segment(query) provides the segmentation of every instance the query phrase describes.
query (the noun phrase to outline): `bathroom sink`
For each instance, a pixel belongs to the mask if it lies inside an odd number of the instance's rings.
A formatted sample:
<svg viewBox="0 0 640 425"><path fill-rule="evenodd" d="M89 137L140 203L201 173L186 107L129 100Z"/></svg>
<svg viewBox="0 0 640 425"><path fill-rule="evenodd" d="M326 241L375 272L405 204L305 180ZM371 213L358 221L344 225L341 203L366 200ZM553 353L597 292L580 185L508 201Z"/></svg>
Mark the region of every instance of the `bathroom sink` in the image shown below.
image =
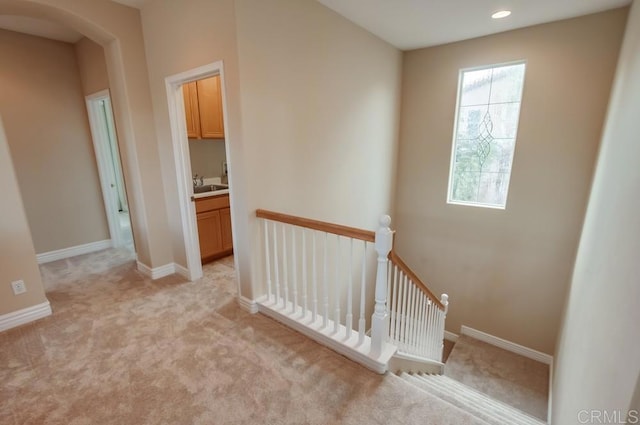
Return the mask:
<svg viewBox="0 0 640 425"><path fill-rule="evenodd" d="M228 189L228 185L220 185L214 184L212 185L207 185L194 187L194 194L204 193L209 192Z"/></svg>

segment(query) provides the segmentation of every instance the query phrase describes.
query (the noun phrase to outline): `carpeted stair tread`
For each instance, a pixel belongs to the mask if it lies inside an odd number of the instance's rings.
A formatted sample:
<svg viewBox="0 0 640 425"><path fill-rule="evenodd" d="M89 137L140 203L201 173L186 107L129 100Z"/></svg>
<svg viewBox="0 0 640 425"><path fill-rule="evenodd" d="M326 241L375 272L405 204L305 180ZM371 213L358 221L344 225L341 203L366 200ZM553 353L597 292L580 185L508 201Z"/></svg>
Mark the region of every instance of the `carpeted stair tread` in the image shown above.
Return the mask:
<svg viewBox="0 0 640 425"><path fill-rule="evenodd" d="M416 376L410 375L406 379L410 379L413 384L419 388L437 396L442 399L471 413L475 416L493 425L512 424L523 425L528 422L523 423L516 420L507 413L497 409L490 411L486 408L492 404L477 400L456 392L446 387L440 387L437 383L429 381L425 382Z"/></svg>
<svg viewBox="0 0 640 425"><path fill-rule="evenodd" d="M492 425L542 425L544 422L508 405L491 398L473 389L450 378L442 375L414 374L403 373L399 376L417 387L471 413L475 416Z"/></svg>

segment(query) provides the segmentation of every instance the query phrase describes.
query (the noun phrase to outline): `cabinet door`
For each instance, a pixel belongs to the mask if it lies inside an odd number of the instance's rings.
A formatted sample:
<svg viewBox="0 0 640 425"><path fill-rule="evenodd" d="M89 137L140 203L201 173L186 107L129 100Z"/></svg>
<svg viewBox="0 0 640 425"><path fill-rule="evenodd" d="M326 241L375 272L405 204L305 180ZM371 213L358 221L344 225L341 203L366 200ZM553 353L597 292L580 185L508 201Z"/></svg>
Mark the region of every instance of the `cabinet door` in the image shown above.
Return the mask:
<svg viewBox="0 0 640 425"><path fill-rule="evenodd" d="M227 250L231 250L233 247L232 236L231 217L230 208L225 208L220 210L221 229L222 243L222 249L226 251Z"/></svg>
<svg viewBox="0 0 640 425"><path fill-rule="evenodd" d="M220 214L219 210L197 213L198 232L201 256L202 259L218 254L222 251L222 243Z"/></svg>
<svg viewBox="0 0 640 425"><path fill-rule="evenodd" d="M222 98L220 76L218 75L197 81L198 100L198 104L200 115L200 133L202 138L224 138L224 130L222 104Z"/></svg>
<svg viewBox="0 0 640 425"><path fill-rule="evenodd" d="M187 132L188 138L200 138L200 124L198 100L197 85L195 81L193 82L185 83L182 87L183 93L186 123Z"/></svg>

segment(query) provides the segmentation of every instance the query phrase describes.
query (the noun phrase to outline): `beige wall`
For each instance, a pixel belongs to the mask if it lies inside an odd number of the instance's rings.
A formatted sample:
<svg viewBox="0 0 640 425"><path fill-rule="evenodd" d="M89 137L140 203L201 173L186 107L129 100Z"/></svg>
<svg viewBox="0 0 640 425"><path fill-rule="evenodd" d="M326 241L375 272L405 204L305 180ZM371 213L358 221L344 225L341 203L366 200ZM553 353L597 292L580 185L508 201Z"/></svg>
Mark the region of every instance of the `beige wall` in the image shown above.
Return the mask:
<svg viewBox="0 0 640 425"><path fill-rule="evenodd" d="M252 181L257 185L252 206L370 229L377 229L379 214L390 212L397 144L401 66L401 52L315 1L273 0L269 1L237 0L236 8L240 57L243 131Z"/></svg>
<svg viewBox="0 0 640 425"><path fill-rule="evenodd" d="M36 261L35 252L27 219L23 205L22 199L3 126L0 115L0 193L2 197L0 204L0 316L18 310L42 303L47 301L44 292L40 274ZM15 296L12 291L10 283L16 280L24 280L27 289L26 293Z"/></svg>
<svg viewBox="0 0 640 425"><path fill-rule="evenodd" d="M164 266L173 261L168 228L161 168L153 123L153 113L149 92L148 77L139 11L108 0L0 0L0 13L29 16L51 20L73 28L104 47L121 155L123 160L123 170L127 185L130 210L138 260L150 267Z"/></svg>
<svg viewBox="0 0 640 425"><path fill-rule="evenodd" d="M374 229L379 214L389 210L393 183L398 114L401 56L400 52L314 1L270 0L266 1L192 0L179 3L169 0L157 0L144 7L142 15L157 131L164 169L164 178L176 261L185 264L179 217L164 78L218 60L224 60L229 146L228 155L236 248L243 296L253 297L253 284L260 285L258 263L260 258L255 208L266 208Z"/></svg>
<svg viewBox="0 0 640 425"><path fill-rule="evenodd" d="M261 208L373 230L377 228L379 215L390 211L394 182L398 127L401 66L401 52L314 1L274 0L270 1L238 0L236 4L241 80L243 137L246 145L245 151L252 188L251 208ZM262 257L261 246L256 236L257 251L255 255L256 284L264 283L258 262ZM253 223L253 230L258 233L257 223Z"/></svg>
<svg viewBox="0 0 640 425"><path fill-rule="evenodd" d="M583 409L602 409L626 411L630 407L640 409L637 388L640 369L640 344L638 340L638 324L640 320L640 264L637 257L640 252L640 168L638 164L640 153L638 112L640 108L640 4L636 1L631 10L626 34L610 104L595 176L577 256L556 359L553 392L553 424L577 423L576 414Z"/></svg>
<svg viewBox="0 0 640 425"><path fill-rule="evenodd" d="M247 201L249 197L247 179L244 170L244 147L240 127L240 103L234 4L234 0L191 0L178 2L171 0L156 0L144 6L142 13L142 19L150 86L154 110L158 145L163 169L162 177L166 195L166 209L169 217L170 245L176 262L184 266L186 262L177 191L177 180L170 128L165 78L216 61L223 61L225 76L224 87L227 99L227 111L225 132L231 148L227 153L230 166L238 171L230 182L233 186L232 204L234 217L234 249L239 269L240 280L246 294L251 294L250 246L247 223L251 214L247 207Z"/></svg>
<svg viewBox="0 0 640 425"><path fill-rule="evenodd" d="M564 299L573 264L611 84L622 37L627 9L621 9L406 53L404 63L402 115L396 211L397 250L436 293L448 292L451 301L446 329L457 333L465 325L547 353L553 353ZM459 69L523 59L528 61L516 150L506 211L446 204Z"/></svg>
<svg viewBox="0 0 640 425"><path fill-rule="evenodd" d="M109 88L108 74L104 51L100 45L85 37L75 44L75 49L80 76L84 95L90 95Z"/></svg>
<svg viewBox="0 0 640 425"><path fill-rule="evenodd" d="M206 178L217 177L222 177L222 164L226 159L225 145L223 140L216 139L189 139L189 149L192 174L197 174Z"/></svg>
<svg viewBox="0 0 640 425"><path fill-rule="evenodd" d="M0 74L0 113L4 118L6 133L37 254L89 243L110 238L105 213L81 84L73 45L18 33L0 30L0 57L13 59L4 62Z"/></svg>
<svg viewBox="0 0 640 425"><path fill-rule="evenodd" d="M119 141L128 193L130 210L138 260L148 266L155 267L165 265L173 260L168 229L161 169L153 124L153 114L149 93L148 78L139 11L107 0L9 0L0 0L0 13L27 16L48 19L71 27L104 47L116 122L119 133ZM15 265L24 269L35 260L32 255L24 251L15 260ZM2 297L0 301L0 311L11 311L14 307L11 301ZM3 219L3 227L21 226L19 220Z"/></svg>

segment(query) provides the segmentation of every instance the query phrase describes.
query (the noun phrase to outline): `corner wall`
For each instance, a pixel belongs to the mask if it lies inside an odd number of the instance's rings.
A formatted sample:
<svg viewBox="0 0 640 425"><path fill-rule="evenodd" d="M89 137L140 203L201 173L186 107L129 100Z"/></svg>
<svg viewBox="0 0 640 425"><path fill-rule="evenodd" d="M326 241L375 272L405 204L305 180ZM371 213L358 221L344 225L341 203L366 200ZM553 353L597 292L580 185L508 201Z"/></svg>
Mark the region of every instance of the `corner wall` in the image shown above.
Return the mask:
<svg viewBox="0 0 640 425"><path fill-rule="evenodd" d="M0 113L4 120L6 133L37 254L104 240L110 238L100 184L74 46L70 44L4 30L0 30L0 57L12 59L3 62L0 72Z"/></svg>
<svg viewBox="0 0 640 425"><path fill-rule="evenodd" d="M251 298L261 295L260 261L261 255L255 208L264 208L371 229L376 229L378 216L391 208L399 108L401 52L314 1L272 0L190 0L186 1L156 0L143 7L142 17L158 137L162 160L175 259L180 264L186 264L180 224L175 173L164 78L218 60L224 61L228 110L229 163L235 238L242 296Z"/></svg>
<svg viewBox="0 0 640 425"><path fill-rule="evenodd" d="M441 46L406 52L404 58L403 95L397 193L397 249L408 264L437 294L448 292L451 301L446 330L458 333L462 324L547 353L553 353L566 291L570 278L610 91L628 9L619 9L598 14L536 26ZM527 64L518 135L506 210L501 210L446 204L459 69L525 59Z"/></svg>
<svg viewBox="0 0 640 425"><path fill-rule="evenodd" d="M109 88L109 82L104 50L100 45L85 37L75 44L75 49L78 66L84 94L86 96Z"/></svg>
<svg viewBox="0 0 640 425"><path fill-rule="evenodd" d="M44 290L29 227L8 146L1 117L0 118L0 192L2 199L0 206L0 298L0 316L22 309L46 302ZM10 283L16 280L24 280L28 292L17 296L13 294Z"/></svg>
<svg viewBox="0 0 640 425"><path fill-rule="evenodd" d="M638 112L640 108L640 4L637 0L632 6L609 109L596 171L576 261L556 356L553 390L553 424L578 423L577 415L581 410L606 409L610 415L617 410L625 412L630 408L640 409L640 392L637 388L640 371L640 344L638 340L638 325L640 321L640 221L640 168L638 164L640 153ZM637 397L632 401L635 389Z"/></svg>

